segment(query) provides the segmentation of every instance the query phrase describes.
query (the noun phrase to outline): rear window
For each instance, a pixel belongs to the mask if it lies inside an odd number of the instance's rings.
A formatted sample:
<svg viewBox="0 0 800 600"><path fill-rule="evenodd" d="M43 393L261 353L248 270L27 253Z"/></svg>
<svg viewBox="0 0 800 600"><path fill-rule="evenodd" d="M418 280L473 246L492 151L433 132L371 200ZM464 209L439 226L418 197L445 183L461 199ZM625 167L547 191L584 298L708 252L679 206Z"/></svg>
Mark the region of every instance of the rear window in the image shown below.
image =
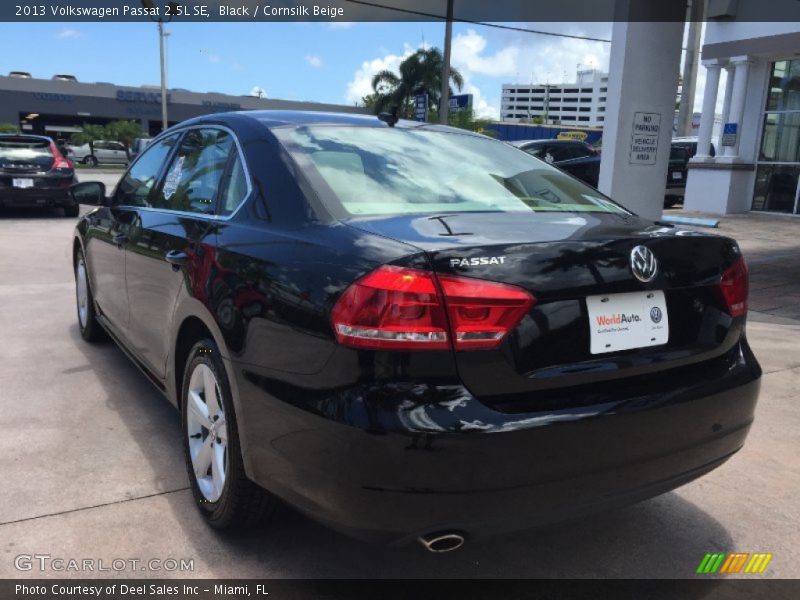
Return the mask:
<svg viewBox="0 0 800 600"><path fill-rule="evenodd" d="M0 169L6 165L34 165L46 170L50 168L55 160L51 150L49 141L32 138L7 138L5 139L0 139Z"/></svg>
<svg viewBox="0 0 800 600"><path fill-rule="evenodd" d="M348 215L439 214L445 212L609 212L628 214L627 211L592 188L502 142L472 135L438 131L425 128L410 129L336 126L321 125L295 128L277 128L272 130L307 176L318 195L334 214L344 213Z"/></svg>

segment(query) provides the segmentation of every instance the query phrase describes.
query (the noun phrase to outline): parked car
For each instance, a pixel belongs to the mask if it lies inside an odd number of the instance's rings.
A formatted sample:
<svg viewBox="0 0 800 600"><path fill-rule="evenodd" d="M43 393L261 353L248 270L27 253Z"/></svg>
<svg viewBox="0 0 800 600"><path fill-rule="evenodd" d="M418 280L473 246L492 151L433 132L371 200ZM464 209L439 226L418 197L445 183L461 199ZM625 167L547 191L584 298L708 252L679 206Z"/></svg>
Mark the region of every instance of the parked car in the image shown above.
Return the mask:
<svg viewBox="0 0 800 600"><path fill-rule="evenodd" d="M697 153L697 137L679 137L672 140L669 160L664 205L665 209L683 201L688 173L688 162ZM710 155L715 157L715 149L712 143L710 150Z"/></svg>
<svg viewBox="0 0 800 600"><path fill-rule="evenodd" d="M6 134L0 136L0 207L63 207L65 215L69 217L78 217L79 205L75 202L69 192L69 188L76 181L73 163L62 156L53 140L49 137L32 135Z"/></svg>
<svg viewBox="0 0 800 600"><path fill-rule="evenodd" d="M509 142L510 144L567 172L596 188L599 180L600 153L590 145L580 140L562 140L548 139L546 140L526 140Z"/></svg>
<svg viewBox="0 0 800 600"><path fill-rule="evenodd" d="M97 182L78 183L71 190L76 200L96 206L76 226L73 249L79 331L88 342L110 335L181 413L185 459L195 505L216 528L259 519L281 498L322 522L363 538L394 543L417 540L434 552L453 550L470 537L521 529L634 502L671 490L718 467L742 447L753 418L761 371L746 339L747 268L735 240L642 219L582 182L504 143L459 129L359 115L282 111L253 111L202 116L172 127L155 138L130 166L111 195Z"/></svg>
<svg viewBox="0 0 800 600"><path fill-rule="evenodd" d="M141 153L152 140L152 138L135 138L131 145L130 152L130 156L131 160L135 158L139 153Z"/></svg>
<svg viewBox="0 0 800 600"><path fill-rule="evenodd" d="M69 148L70 156L74 161L93 166L100 164L127 164L129 161L128 154L124 145L121 142L100 140L93 142L93 152L88 143L80 146L70 145Z"/></svg>

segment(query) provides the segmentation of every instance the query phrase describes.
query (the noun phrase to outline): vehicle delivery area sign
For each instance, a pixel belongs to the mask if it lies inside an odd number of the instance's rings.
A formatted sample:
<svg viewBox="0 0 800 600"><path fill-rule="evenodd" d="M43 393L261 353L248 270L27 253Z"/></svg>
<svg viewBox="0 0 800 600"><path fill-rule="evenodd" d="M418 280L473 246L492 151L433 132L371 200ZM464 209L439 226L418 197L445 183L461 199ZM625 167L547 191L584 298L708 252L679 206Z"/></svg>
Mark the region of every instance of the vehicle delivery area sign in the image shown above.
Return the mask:
<svg viewBox="0 0 800 600"><path fill-rule="evenodd" d="M659 139L661 115L658 113L640 112L636 112L634 118L629 159L629 164L648 165L652 165L656 163L658 144Z"/></svg>

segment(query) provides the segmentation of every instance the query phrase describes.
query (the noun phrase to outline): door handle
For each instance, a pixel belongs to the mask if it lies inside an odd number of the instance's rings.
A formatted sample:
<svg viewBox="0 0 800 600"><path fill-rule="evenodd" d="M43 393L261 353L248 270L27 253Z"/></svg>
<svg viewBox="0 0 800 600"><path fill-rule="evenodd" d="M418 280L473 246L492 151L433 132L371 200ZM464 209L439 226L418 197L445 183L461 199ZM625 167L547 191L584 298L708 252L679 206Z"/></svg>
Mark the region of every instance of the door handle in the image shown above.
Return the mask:
<svg viewBox="0 0 800 600"><path fill-rule="evenodd" d="M189 262L189 258L185 252L174 250L166 253L165 257L166 261L172 265L173 270L177 271L180 267L184 266Z"/></svg>
<svg viewBox="0 0 800 600"><path fill-rule="evenodd" d="M112 236L112 241L116 244L119 249L122 249L124 244L128 242L128 235L121 233L117 233Z"/></svg>

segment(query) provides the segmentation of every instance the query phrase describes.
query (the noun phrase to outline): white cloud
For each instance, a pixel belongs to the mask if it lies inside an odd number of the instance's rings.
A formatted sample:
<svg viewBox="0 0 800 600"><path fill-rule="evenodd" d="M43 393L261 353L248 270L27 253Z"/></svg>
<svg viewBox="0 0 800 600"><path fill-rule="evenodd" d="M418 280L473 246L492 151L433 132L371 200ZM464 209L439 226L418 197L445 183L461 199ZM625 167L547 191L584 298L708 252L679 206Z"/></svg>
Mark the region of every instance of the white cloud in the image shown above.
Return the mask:
<svg viewBox="0 0 800 600"><path fill-rule="evenodd" d="M402 60L411 54L413 50L409 45L405 45L405 52L401 55L389 53L382 57L364 61L359 69L355 72L352 80L348 83L345 98L350 103L360 102L363 97L373 93L371 82L374 75L383 70L390 70L396 72L398 67Z"/></svg>
<svg viewBox="0 0 800 600"><path fill-rule="evenodd" d="M306 55L305 58L306 63L312 67L317 68L322 67L323 63L322 59L316 55Z"/></svg>
<svg viewBox="0 0 800 600"><path fill-rule="evenodd" d="M207 57L209 63L216 64L220 62L221 62L221 58L219 55L215 54L209 54Z"/></svg>
<svg viewBox="0 0 800 600"><path fill-rule="evenodd" d="M354 26L356 22L340 21L335 21L328 24L328 29L348 29Z"/></svg>
<svg viewBox="0 0 800 600"><path fill-rule="evenodd" d="M476 117L494 119L498 119L500 111L498 106L489 103L483 96L480 89L473 84L468 82L465 79L465 84L460 93L473 94L473 111Z"/></svg>
<svg viewBox="0 0 800 600"><path fill-rule="evenodd" d="M484 55L488 40L471 29L465 33L454 36L452 43L452 64L460 69L474 73L484 74L492 76L505 76L514 75L520 48L513 46L508 46L489 56Z"/></svg>
<svg viewBox="0 0 800 600"><path fill-rule="evenodd" d="M58 32L55 37L58 39L66 40L76 39L82 36L81 32L75 29L65 28Z"/></svg>

